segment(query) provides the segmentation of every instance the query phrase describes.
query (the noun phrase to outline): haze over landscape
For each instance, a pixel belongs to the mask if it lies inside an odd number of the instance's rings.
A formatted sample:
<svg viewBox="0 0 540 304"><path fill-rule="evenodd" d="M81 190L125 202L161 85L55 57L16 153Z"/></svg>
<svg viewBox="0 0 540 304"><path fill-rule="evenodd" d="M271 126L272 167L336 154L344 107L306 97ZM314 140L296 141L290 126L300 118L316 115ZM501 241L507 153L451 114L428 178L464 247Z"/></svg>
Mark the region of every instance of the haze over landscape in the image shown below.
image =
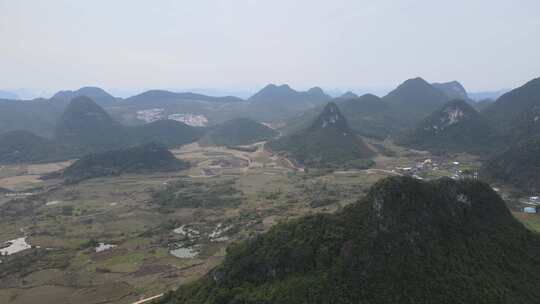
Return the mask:
<svg viewBox="0 0 540 304"><path fill-rule="evenodd" d="M540 22L535 16L540 4L533 0L520 1L518 5L510 1L459 1L446 2L419 0L391 1L286 1L165 1L152 5L144 1L93 1L90 6L82 1L0 1L0 35L5 44L0 50L0 65L4 72L0 77L0 89L36 88L52 93L64 89L74 89L89 85L115 90L123 98L150 88L166 88L181 91L194 88L220 89L216 92L253 92L269 82L287 83L298 88L306 88L316 85L331 89L387 92L405 79L420 75L435 82L458 79L471 91L489 91L512 88L534 77L540 66L539 42Z"/></svg>
<svg viewBox="0 0 540 304"><path fill-rule="evenodd" d="M540 40L539 2L535 1L375 1L146 1L0 1L0 193L0 304L208 304L335 303L339 304L540 303L540 259Z"/></svg>

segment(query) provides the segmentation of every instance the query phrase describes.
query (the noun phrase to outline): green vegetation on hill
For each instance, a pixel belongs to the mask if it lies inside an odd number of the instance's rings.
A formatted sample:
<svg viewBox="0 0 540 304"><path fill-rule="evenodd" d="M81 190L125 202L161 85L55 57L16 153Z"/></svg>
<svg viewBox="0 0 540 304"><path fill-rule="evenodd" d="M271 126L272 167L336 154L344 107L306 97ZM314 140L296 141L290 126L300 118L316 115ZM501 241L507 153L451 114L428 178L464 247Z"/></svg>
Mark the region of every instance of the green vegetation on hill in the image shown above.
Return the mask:
<svg viewBox="0 0 540 304"><path fill-rule="evenodd" d="M128 103L133 103L137 104L140 103L145 104L154 105L162 103L179 103L187 101L221 102L225 103L234 102L239 102L243 100L239 98L231 96L218 97L208 96L205 95L187 92L183 93L179 93L162 90L150 90L134 96L130 97L125 101Z"/></svg>
<svg viewBox="0 0 540 304"><path fill-rule="evenodd" d="M511 184L517 188L534 193L540 191L540 138L539 136L523 141L490 158L482 167L480 172L483 179Z"/></svg>
<svg viewBox="0 0 540 304"><path fill-rule="evenodd" d="M162 120L135 127L126 127L113 120L104 109L85 96L78 96L71 101L57 123L55 137L51 140L39 137L28 131L13 131L0 136L0 161L5 163L54 161L112 150L125 148L137 145L155 142L170 147L175 147L196 141L203 135L204 129L189 126L180 122L169 120Z"/></svg>
<svg viewBox="0 0 540 304"><path fill-rule="evenodd" d="M401 130L402 126L398 115L387 102L377 96L370 94L366 94L356 99L349 99L338 104L341 111L344 115L352 130L361 135L374 138L383 139Z"/></svg>
<svg viewBox="0 0 540 304"><path fill-rule="evenodd" d="M408 79L382 99L389 103L400 116L398 118L402 120L406 123L413 124L418 122L445 103L451 99L451 98L442 91L436 88L421 78Z"/></svg>
<svg viewBox="0 0 540 304"><path fill-rule="evenodd" d="M66 159L72 155L68 148L53 141L36 135L28 131L20 130L12 131L0 135L0 163L5 164L32 162L37 162L56 161Z"/></svg>
<svg viewBox="0 0 540 304"><path fill-rule="evenodd" d="M189 164L181 160L175 158L173 154L164 147L153 143L143 145L124 149L92 154L83 157L67 168L63 173L63 177L67 183L75 183L87 179L98 177L119 175L125 173L144 173L166 171L175 171L188 168Z"/></svg>
<svg viewBox="0 0 540 304"><path fill-rule="evenodd" d="M452 82L438 83L432 83L431 85L436 88L440 90L451 99L469 100L468 94L462 84L457 81L450 81Z"/></svg>
<svg viewBox="0 0 540 304"><path fill-rule="evenodd" d="M105 111L105 110L88 98L83 96L73 99L62 116L58 124L56 136L57 140L63 143L69 144L74 147L79 147L83 153L90 153L121 148L134 145L155 142L171 147L183 145L198 140L203 133L202 129L189 126L180 122L169 120L160 120L140 126L132 127L126 127L113 120Z"/></svg>
<svg viewBox="0 0 540 304"><path fill-rule="evenodd" d="M273 84L269 84L258 92L248 99L249 104L246 110L246 116L261 121L269 121L286 119L331 100L331 97L325 93L321 88L316 87L312 88L307 91L297 91L286 85L277 86Z"/></svg>
<svg viewBox="0 0 540 304"><path fill-rule="evenodd" d="M234 119L212 127L201 140L201 144L207 145L230 146L247 145L262 141L265 141L277 136L278 132L264 125L249 119L240 118L238 119Z"/></svg>
<svg viewBox="0 0 540 304"><path fill-rule="evenodd" d="M269 232L245 242L229 247L224 262L198 281L182 286L162 299L161 303L173 304L252 303L366 303L372 304L407 303L537 303L540 295L537 283L540 279L540 236L531 232L513 218L502 199L486 184L475 181L455 181L448 179L425 182L406 177L392 177L379 182L372 187L367 196L334 215L313 215L275 226Z"/></svg>
<svg viewBox="0 0 540 304"><path fill-rule="evenodd" d="M83 87L75 91L68 90L64 91L60 91L55 94L51 99L57 101L69 102L76 97L85 96L92 99L92 100L101 105L110 105L116 103L117 99L102 89L97 87Z"/></svg>
<svg viewBox="0 0 540 304"><path fill-rule="evenodd" d="M341 97L334 99L353 132L368 137L383 139L392 134L397 132L403 128L402 123L397 114L388 103L376 96L371 94L366 94L359 97ZM319 115L324 106L318 106L286 121L286 126L281 130L286 134L290 134L309 127L313 120Z"/></svg>
<svg viewBox="0 0 540 304"><path fill-rule="evenodd" d="M411 146L418 149L423 149L438 152L463 152L480 153L491 152L493 148L497 146L497 139L494 130L487 121L466 102L462 100L454 100L445 104L425 119L418 125L396 141L401 145Z"/></svg>
<svg viewBox="0 0 540 304"><path fill-rule="evenodd" d="M509 92L503 95L483 111L487 119L495 126L505 139L507 144L513 142L518 142L539 134L540 130L540 78L536 78L528 82L524 85Z"/></svg>
<svg viewBox="0 0 540 304"><path fill-rule="evenodd" d="M38 99L34 100L10 100L0 99L0 134L16 130L26 130L41 136L52 137L55 124L58 118L62 113L64 105L60 105L54 102L47 100Z"/></svg>
<svg viewBox="0 0 540 304"><path fill-rule="evenodd" d="M355 99L360 97L356 94L350 91L348 91L337 98L342 99Z"/></svg>
<svg viewBox="0 0 540 304"><path fill-rule="evenodd" d="M58 121L55 136L57 141L76 147L85 152L90 152L101 151L123 147L129 143L129 137L125 129L118 123L111 118L106 111L89 98L85 96L80 96L75 98L70 102L65 111Z"/></svg>
<svg viewBox="0 0 540 304"><path fill-rule="evenodd" d="M135 144L141 144L151 142L156 142L164 145L168 147L176 147L197 141L204 133L204 129L190 126L184 123L172 120L159 120L141 126L129 127L128 130L130 137Z"/></svg>
<svg viewBox="0 0 540 304"><path fill-rule="evenodd" d="M450 96L467 96L460 83L454 82L433 85L420 78L407 80L383 98L370 94L366 94L360 97L356 97L352 94L347 94L334 100L338 105L353 131L360 135L379 139L383 139L389 136L395 136L419 123L426 117L445 103L453 98ZM287 126L283 129L286 134L306 126L317 116L320 107L313 109L305 110L302 114L287 120ZM456 90L460 88L464 91Z"/></svg>
<svg viewBox="0 0 540 304"><path fill-rule="evenodd" d="M295 133L269 142L268 147L277 152L284 152L299 163L308 167L369 167L372 163L369 159L374 153L365 144L361 139L354 134L343 115L341 113L336 104L332 102L327 105L316 119L311 124L308 128Z"/></svg>

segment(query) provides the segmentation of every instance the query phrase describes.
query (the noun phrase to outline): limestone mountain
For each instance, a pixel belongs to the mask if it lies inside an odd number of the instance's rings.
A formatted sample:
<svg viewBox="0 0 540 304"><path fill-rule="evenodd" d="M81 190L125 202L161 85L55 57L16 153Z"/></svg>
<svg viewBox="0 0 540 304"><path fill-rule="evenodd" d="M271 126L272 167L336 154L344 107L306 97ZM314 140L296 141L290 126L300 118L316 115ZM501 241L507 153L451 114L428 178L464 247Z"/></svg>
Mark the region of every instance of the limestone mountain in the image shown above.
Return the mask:
<svg viewBox="0 0 540 304"><path fill-rule="evenodd" d="M249 105L246 110L249 117L261 121L269 121L279 119L290 118L297 114L325 103L333 98L328 95L320 88L316 87L312 88L307 91L298 91L293 89L286 84L278 86L273 84L269 84L258 92L248 99Z"/></svg>
<svg viewBox="0 0 540 304"><path fill-rule="evenodd" d="M252 144L257 142L264 141L271 139L278 135L278 132L262 124L250 119L242 118L234 119L212 127L201 140L201 144L206 145L231 146L246 145Z"/></svg>
<svg viewBox="0 0 540 304"><path fill-rule="evenodd" d="M540 192L540 136L536 136L525 140L511 146L502 152L493 156L484 163L480 171L481 177L486 180L508 184L512 185L521 190L530 192L532 194Z"/></svg>
<svg viewBox="0 0 540 304"><path fill-rule="evenodd" d="M488 99L484 99L476 101L469 102L473 108L479 112L482 112L491 106L495 101L495 100L487 98Z"/></svg>
<svg viewBox="0 0 540 304"><path fill-rule="evenodd" d="M403 137L398 139L398 143L416 148L440 152L462 152L464 151L476 153L489 152L496 144L496 138L495 131L487 121L475 110L466 102L462 100L453 100L445 104L425 119L413 129L405 133Z"/></svg>
<svg viewBox="0 0 540 304"><path fill-rule="evenodd" d="M69 149L63 145L57 143L52 140L38 136L26 130L13 130L0 135L0 163L4 164L25 163L55 161L66 159L67 157L71 156Z"/></svg>
<svg viewBox="0 0 540 304"><path fill-rule="evenodd" d="M0 99L0 133L17 130L26 130L41 136L52 137L55 124L58 118L63 112L64 106L44 99L26 100L22 100Z"/></svg>
<svg viewBox="0 0 540 304"><path fill-rule="evenodd" d="M412 124L416 123L435 110L450 99L444 92L436 88L421 78L414 78L412 79L408 79L384 97L383 99L394 107L396 111L400 113L401 119Z"/></svg>
<svg viewBox="0 0 540 304"><path fill-rule="evenodd" d="M150 143L142 145L118 150L113 150L100 153L86 155L64 170L63 177L67 183L75 183L86 179L103 176L113 176L128 173L143 173L173 171L181 170L189 167L189 164L174 157L174 155L163 146L153 143Z"/></svg>
<svg viewBox="0 0 540 304"><path fill-rule="evenodd" d="M274 151L280 151L287 154L299 163L308 167L337 167L348 166L355 162L361 162L373 156L373 151L370 150L360 138L356 136L349 126L346 119L341 113L335 102L329 102L319 115L312 122L310 126L303 130L292 134L269 142L269 147Z"/></svg>
<svg viewBox="0 0 540 304"><path fill-rule="evenodd" d="M495 126L508 142L516 142L530 138L540 133L540 78L536 78L528 82L522 86L511 91L503 95L487 108L483 112L487 119Z"/></svg>
<svg viewBox="0 0 540 304"><path fill-rule="evenodd" d="M156 142L167 147L176 147L196 141L204 134L205 130L201 128L192 127L180 122L171 120L162 120L139 126L130 127L124 126L113 120L104 109L85 96L81 96L73 99L67 107L57 123L55 135L52 139L38 136L29 131L23 130L10 131L0 135L0 162L4 163L39 162L64 160L68 158L76 158L88 154L123 148L147 143Z"/></svg>
<svg viewBox="0 0 540 304"><path fill-rule="evenodd" d="M395 133L402 128L399 116L387 102L377 96L370 94L366 94L354 99L345 100L337 104L346 118L350 126L355 132L364 136L383 139L392 134Z"/></svg>
<svg viewBox="0 0 540 304"><path fill-rule="evenodd" d="M463 86L462 84L457 81L450 81L452 82L438 83L432 83L431 85L440 90L444 93L451 99L459 99L467 101L469 99L468 94L466 90Z"/></svg>
<svg viewBox="0 0 540 304"><path fill-rule="evenodd" d="M85 96L91 99L98 104L104 106L113 104L118 100L116 98L104 90L98 87L83 87L79 89L74 91L68 90L58 92L51 98L52 100L61 101L68 103L73 99L81 96Z"/></svg>
<svg viewBox="0 0 540 304"><path fill-rule="evenodd" d="M395 112L392 106L380 98L372 94L366 94L356 98L338 98L334 99L353 132L360 135L374 138L383 139L403 128L398 113ZM286 121L286 127L281 130L287 134L290 134L308 128L314 119L319 115L324 106L318 106L292 118Z"/></svg>
<svg viewBox="0 0 540 304"><path fill-rule="evenodd" d="M269 84L258 92L249 98L248 101L256 103L265 102L277 103L294 102L306 102L319 103L331 99L329 95L325 94L321 88L317 87L312 88L307 91L296 91L286 84L277 86L273 84Z"/></svg>
<svg viewBox="0 0 540 304"><path fill-rule="evenodd" d="M502 199L485 183L470 180L456 181L447 178L430 182L419 181L408 177L391 177L376 183L364 197L335 214L321 214L309 216L275 226L269 232L228 248L225 260L200 280L181 286L160 301L164 304L262 303L335 303L339 304L362 303L378 304L395 303L409 304L468 303L488 304L497 303L537 303L540 293L537 283L540 278L540 236L528 230L511 215Z"/></svg>
<svg viewBox="0 0 540 304"><path fill-rule="evenodd" d="M55 134L56 139L63 143L80 146L82 149L99 150L106 150L112 148L118 148L126 145L129 141L129 137L125 128L111 118L108 113L91 99L85 96L80 96L73 99L69 104L57 123Z"/></svg>
<svg viewBox="0 0 540 304"><path fill-rule="evenodd" d="M125 102L130 103L143 104L147 104L151 105L158 106L163 103L177 103L193 101L204 102L238 102L243 100L240 98L231 96L217 97L210 96L188 92L180 93L163 90L150 90L134 96L127 98Z"/></svg>
<svg viewBox="0 0 540 304"><path fill-rule="evenodd" d="M184 123L172 120L159 120L144 125L127 128L127 132L133 144L141 144L155 142L163 145L167 147L178 147L182 145L194 142L200 139L205 132L205 129L191 126Z"/></svg>
<svg viewBox="0 0 540 304"><path fill-rule="evenodd" d="M343 99L355 99L360 97L356 94L350 91L349 91L345 93L338 97L338 98Z"/></svg>

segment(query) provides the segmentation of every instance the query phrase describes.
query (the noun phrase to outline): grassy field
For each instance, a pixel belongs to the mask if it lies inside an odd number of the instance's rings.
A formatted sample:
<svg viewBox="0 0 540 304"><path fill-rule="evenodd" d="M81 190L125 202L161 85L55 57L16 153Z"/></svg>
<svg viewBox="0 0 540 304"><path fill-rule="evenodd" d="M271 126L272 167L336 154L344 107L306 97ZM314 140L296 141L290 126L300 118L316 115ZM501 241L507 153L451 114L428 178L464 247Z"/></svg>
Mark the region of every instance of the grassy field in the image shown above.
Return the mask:
<svg viewBox="0 0 540 304"><path fill-rule="evenodd" d="M536 214L527 214L519 212L513 212L513 215L528 228L533 231L540 234L540 215Z"/></svg>

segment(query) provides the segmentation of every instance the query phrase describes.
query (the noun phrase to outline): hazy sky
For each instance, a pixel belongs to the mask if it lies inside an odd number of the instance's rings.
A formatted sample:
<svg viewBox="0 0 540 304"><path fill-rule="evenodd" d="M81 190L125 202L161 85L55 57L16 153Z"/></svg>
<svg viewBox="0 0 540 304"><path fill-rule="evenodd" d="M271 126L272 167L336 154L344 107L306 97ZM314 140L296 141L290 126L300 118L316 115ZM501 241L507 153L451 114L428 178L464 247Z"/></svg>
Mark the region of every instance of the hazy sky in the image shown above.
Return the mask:
<svg viewBox="0 0 540 304"><path fill-rule="evenodd" d="M0 0L0 88L15 88L74 89L84 85L95 85L107 88L139 89L146 88L256 88L270 82L287 83L299 88L318 85L324 88L347 87L393 87L409 77L421 76L430 81L459 80L471 91L514 87L540 75L540 1L536 0L391 0L266 0L195 0L191 1L109 0L76 1L48 0Z"/></svg>

